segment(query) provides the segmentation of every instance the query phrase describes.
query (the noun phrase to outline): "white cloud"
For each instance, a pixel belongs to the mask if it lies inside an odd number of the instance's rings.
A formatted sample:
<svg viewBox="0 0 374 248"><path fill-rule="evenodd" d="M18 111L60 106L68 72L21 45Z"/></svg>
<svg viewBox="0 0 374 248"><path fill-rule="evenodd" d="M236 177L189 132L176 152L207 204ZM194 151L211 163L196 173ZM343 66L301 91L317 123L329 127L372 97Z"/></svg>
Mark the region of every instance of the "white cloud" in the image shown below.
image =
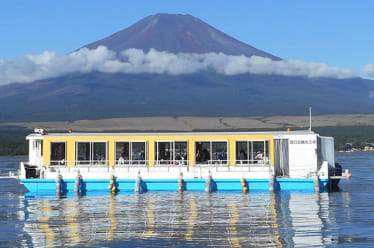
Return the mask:
<svg viewBox="0 0 374 248"><path fill-rule="evenodd" d="M363 71L365 75L365 76L370 77L374 77L374 64L368 64L363 67Z"/></svg>
<svg viewBox="0 0 374 248"><path fill-rule="evenodd" d="M138 49L129 49L125 50L119 54L109 50L105 47L101 46L91 50L84 48L66 55L59 55L53 52L46 51L38 55L28 55L17 57L11 60L0 60L0 85L16 82L20 83L61 76L71 73L85 73L95 71L112 73L116 72L131 73L164 73L174 75L199 72L203 70L210 69L226 75L233 75L246 73L259 74L274 74L278 75L314 77L343 78L349 78L357 76L350 70L331 67L323 63L314 63L297 60L292 60L272 61L271 59L255 56L250 57L226 55L221 53L193 54L182 53L180 54L175 54L159 51L152 49L146 53ZM367 72L373 72L374 68L368 66Z"/></svg>

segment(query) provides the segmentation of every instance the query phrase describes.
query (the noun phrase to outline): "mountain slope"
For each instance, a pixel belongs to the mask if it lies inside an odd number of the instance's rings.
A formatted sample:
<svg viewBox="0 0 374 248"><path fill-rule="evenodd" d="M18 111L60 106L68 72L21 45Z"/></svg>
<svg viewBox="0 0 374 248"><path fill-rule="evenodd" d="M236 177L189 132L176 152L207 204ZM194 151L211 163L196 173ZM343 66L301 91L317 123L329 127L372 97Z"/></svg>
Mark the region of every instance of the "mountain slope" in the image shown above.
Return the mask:
<svg viewBox="0 0 374 248"><path fill-rule="evenodd" d="M204 73L174 76L161 74L112 74L100 73L78 74L26 84L14 84L0 89L0 105L3 109L0 113L0 121L48 121L57 120L68 121L82 119L95 119L117 117L140 116L263 116L286 115L305 115L309 106L313 106L313 114L322 114L374 113L374 99L370 99L370 92L374 91L373 81L361 79L348 79L344 80L320 78L314 79L299 77L272 76L244 74L235 76L227 76L209 72Z"/></svg>
<svg viewBox="0 0 374 248"><path fill-rule="evenodd" d="M84 46L91 49L95 48L101 45L106 47L111 50L118 52L131 48L136 48L144 50L146 52L153 48L160 51L166 51L174 53L210 53L208 52L222 53L230 55L244 55L248 57L255 55L270 58L274 60L279 60L279 58L270 54L255 48L233 38L209 25L197 18L190 15L170 14L158 14L146 17L129 27L110 36L103 39Z"/></svg>

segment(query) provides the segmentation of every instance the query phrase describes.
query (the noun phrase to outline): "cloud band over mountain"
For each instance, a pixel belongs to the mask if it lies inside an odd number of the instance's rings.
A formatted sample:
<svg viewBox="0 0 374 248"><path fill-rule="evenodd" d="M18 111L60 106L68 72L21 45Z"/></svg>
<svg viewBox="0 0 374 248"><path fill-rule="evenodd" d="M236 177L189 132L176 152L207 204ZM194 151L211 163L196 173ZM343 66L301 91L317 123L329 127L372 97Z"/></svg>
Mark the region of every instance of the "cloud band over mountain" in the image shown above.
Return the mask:
<svg viewBox="0 0 374 248"><path fill-rule="evenodd" d="M86 73L96 71L101 72L114 73L118 72L125 73L164 73L174 75L196 73L205 70L213 70L219 73L227 75L233 75L246 73L259 74L270 74L290 76L304 76L309 78L322 77L342 79L356 77L354 71L329 66L323 63L318 63L306 62L299 60L287 60L275 61L268 58L256 56L251 57L227 55L220 53L192 54L188 53L173 54L173 53L159 51L152 49L146 53L139 49L128 49L123 51L119 54L110 50L103 46L100 46L95 49L91 49L83 48L70 54L60 55L53 52L46 51L38 55L28 55L20 56L10 60L0 60L0 85L4 85L15 82L23 83L65 75L71 73Z"/></svg>
<svg viewBox="0 0 374 248"><path fill-rule="evenodd" d="M370 77L374 77L374 64L368 64L364 66L363 71L365 75L365 76Z"/></svg>

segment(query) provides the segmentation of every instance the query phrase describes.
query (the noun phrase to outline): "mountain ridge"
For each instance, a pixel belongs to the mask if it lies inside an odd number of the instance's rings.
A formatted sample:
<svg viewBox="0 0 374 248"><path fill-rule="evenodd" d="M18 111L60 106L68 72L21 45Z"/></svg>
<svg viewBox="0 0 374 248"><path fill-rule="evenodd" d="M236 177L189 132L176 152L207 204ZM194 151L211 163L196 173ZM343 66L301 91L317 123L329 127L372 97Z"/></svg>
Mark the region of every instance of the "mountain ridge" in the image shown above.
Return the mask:
<svg viewBox="0 0 374 248"><path fill-rule="evenodd" d="M242 42L228 35L197 18L190 15L172 14L158 14L145 17L131 26L97 41L83 46L90 49L94 49L100 46L104 46L117 53L130 48L137 48L147 52L152 48L161 51L165 51L173 53L195 53L199 54L206 53L223 53L229 55L243 55L250 57L254 55L269 58L273 60L281 60L278 57L258 49Z"/></svg>

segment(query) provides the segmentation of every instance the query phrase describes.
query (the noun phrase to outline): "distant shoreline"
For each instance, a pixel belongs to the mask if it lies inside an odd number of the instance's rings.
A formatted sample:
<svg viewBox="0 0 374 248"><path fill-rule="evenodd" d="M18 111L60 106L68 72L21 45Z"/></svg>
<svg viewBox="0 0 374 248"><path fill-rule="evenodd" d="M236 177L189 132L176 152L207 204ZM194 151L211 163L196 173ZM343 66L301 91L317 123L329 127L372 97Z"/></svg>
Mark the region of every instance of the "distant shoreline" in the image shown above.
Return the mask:
<svg viewBox="0 0 374 248"><path fill-rule="evenodd" d="M26 155L26 158L28 154L23 154L25 155L0 155L0 158L7 157L13 157L11 158L20 157L25 157Z"/></svg>
<svg viewBox="0 0 374 248"><path fill-rule="evenodd" d="M289 127L299 129L309 129L309 116L278 116L266 117L262 116L252 117L197 117L191 116L189 117L136 117L116 118L92 120L79 120L71 122L64 121L52 122L16 122L0 123L0 128L11 127L19 127L32 130L35 128L43 128L47 130L66 130L95 132L110 131L158 131L167 130L171 131L220 130L248 130L252 129L285 130ZM347 115L320 115L312 117L312 127L333 127L356 126L374 126L374 115L353 114Z"/></svg>
<svg viewBox="0 0 374 248"><path fill-rule="evenodd" d="M27 154L28 147L24 137L28 134L32 133L34 128L42 128L49 132L67 132L71 129L75 132L151 132L184 132L213 131L217 132L224 131L285 131L289 127L293 130L307 130L309 127L309 116L283 116L263 117L259 116L257 117L139 117L117 118L94 120L81 120L70 122L18 122L0 123L0 155L6 156L14 154L19 155L23 155ZM336 151L349 149L348 143L353 144L352 148L361 149L368 145L374 147L374 115L350 114L352 115L321 115L312 117L312 130L323 136L333 136L335 139L335 147Z"/></svg>

